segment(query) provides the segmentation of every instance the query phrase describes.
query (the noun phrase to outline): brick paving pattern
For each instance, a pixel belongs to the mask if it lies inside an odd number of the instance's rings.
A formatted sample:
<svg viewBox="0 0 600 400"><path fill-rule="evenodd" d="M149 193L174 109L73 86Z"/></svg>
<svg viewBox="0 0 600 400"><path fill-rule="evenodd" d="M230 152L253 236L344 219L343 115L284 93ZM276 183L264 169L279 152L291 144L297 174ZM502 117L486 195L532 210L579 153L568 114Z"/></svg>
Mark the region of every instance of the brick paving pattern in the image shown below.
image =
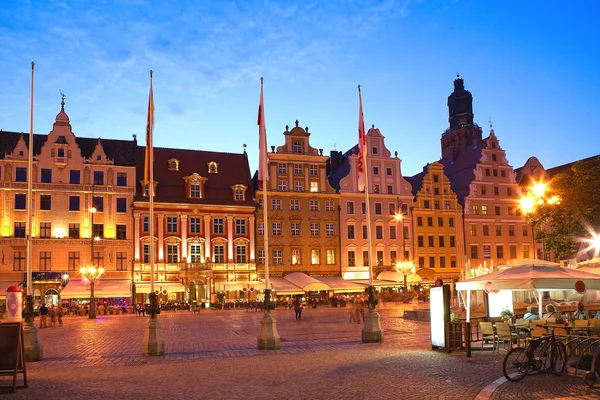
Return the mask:
<svg viewBox="0 0 600 400"><path fill-rule="evenodd" d="M188 312L164 312L159 317L167 347L165 357L145 358L141 356L142 331L149 318L130 315L100 317L95 321L80 317L65 318L65 326L40 330L39 336L44 348L44 361L28 364L29 388L19 390L14 394L0 394L0 399L190 399L432 399L474 399L485 386L502 376L501 367L503 353L475 352L470 359L463 353L449 353L431 350L429 324L425 322L406 321L401 317L404 305L386 304L379 310L386 340L380 344L364 344L360 342L362 325L348 323L348 308L304 309L302 322L295 322L293 310L278 310L274 312L281 339L281 350L261 351L255 347L262 313L242 310L204 311L199 315ZM579 377L527 376L523 382L501 384L490 396L495 399L526 398L599 398L600 390L587 388ZM531 397L523 397L523 387Z"/></svg>

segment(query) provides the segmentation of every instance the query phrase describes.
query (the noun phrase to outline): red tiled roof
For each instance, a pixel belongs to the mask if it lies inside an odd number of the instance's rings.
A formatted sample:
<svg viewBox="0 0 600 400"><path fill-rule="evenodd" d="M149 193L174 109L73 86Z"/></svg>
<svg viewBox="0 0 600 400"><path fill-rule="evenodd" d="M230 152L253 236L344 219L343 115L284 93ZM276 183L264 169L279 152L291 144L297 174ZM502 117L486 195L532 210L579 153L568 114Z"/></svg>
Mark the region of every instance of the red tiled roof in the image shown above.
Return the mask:
<svg viewBox="0 0 600 400"><path fill-rule="evenodd" d="M158 182L155 200L157 202L249 206L254 207L254 191L251 179L247 155L221 152L160 148L154 148L154 180ZM204 186L204 199L189 198L186 195L184 177L191 176L194 172L207 179ZM142 193L140 181L144 179L145 147L138 146L137 151L139 160L136 171L137 180L136 201L144 202L148 200ZM231 185L241 184L247 187L245 201L234 201ZM169 170L167 162L171 159L179 159L179 171ZM218 165L218 174L208 173L208 163L215 161Z"/></svg>

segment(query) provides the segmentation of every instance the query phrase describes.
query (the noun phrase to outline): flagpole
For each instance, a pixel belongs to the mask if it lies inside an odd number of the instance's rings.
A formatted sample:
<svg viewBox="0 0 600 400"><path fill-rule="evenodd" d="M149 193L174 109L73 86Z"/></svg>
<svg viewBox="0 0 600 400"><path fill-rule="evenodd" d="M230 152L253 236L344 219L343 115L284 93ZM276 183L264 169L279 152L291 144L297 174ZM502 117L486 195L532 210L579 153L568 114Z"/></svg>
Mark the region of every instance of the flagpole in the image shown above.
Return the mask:
<svg viewBox="0 0 600 400"><path fill-rule="evenodd" d="M26 278L27 290L25 315L25 323L23 327L23 338L26 361L40 361L43 357L43 346L39 343L38 336L38 330L34 323L33 297L34 293L32 277L33 240L33 207L34 203L33 198L33 149L34 145L33 132L33 115L34 93L34 71L35 63L31 61L31 80L30 103L30 125L28 155L27 184L27 235Z"/></svg>
<svg viewBox="0 0 600 400"><path fill-rule="evenodd" d="M371 251L372 244L371 233L371 223L369 197L369 170L367 162L367 155L368 151L364 120L360 85L358 85L359 103L359 125L358 129L359 133L359 166L358 170L359 176L359 190L361 190L362 183L360 173L361 171L364 182L364 187L366 207L368 255L369 278L368 297L368 312L364 320L364 326L362 332L362 342L369 343L383 342L383 332L381 327L379 315L376 310L377 301L375 298L375 293L373 283L373 275Z"/></svg>
<svg viewBox="0 0 600 400"><path fill-rule="evenodd" d="M258 179L259 189L262 189L263 201L263 219L264 227L263 232L265 259L265 293L263 306L264 310L264 316L261 322L261 330L260 334L257 338L257 348L263 350L280 349L280 338L276 326L276 321L271 314L271 290L269 277L270 273L269 268L269 255L268 238L269 234L268 225L267 207L269 172L268 168L266 134L266 128L264 108L263 86L264 80L261 76L261 84L258 119L259 131L259 164Z"/></svg>
<svg viewBox="0 0 600 400"><path fill-rule="evenodd" d="M150 307L149 312L150 316L150 320L144 331L144 336L142 344L142 356L163 356L165 352L165 342L163 339L161 327L158 321L157 316L160 312L157 302L157 297L154 283L155 275L155 260L154 231L155 227L154 220L154 164L153 141L154 108L152 78L154 72L150 69L150 86L148 108L148 116L146 134L145 174L144 181L148 188L149 204L149 227L150 243L149 250L150 272L151 276L150 283L150 295L149 293Z"/></svg>

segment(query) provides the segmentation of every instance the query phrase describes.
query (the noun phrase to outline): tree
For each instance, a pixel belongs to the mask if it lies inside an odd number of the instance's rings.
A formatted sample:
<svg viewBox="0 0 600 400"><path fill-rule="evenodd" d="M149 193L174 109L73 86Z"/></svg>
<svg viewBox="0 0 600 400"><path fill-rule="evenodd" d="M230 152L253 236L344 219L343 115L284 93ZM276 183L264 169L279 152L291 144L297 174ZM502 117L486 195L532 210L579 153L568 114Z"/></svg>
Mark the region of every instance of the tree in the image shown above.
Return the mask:
<svg viewBox="0 0 600 400"><path fill-rule="evenodd" d="M560 204L552 205L543 204L538 207L532 217L537 224L543 224L544 228L538 237L543 239L547 250L553 250L558 258L562 259L569 258L577 249L583 238L591 237L590 230L597 232L600 227L600 155L591 159L576 162L568 173L559 174L553 177L550 183L551 191L560 197Z"/></svg>

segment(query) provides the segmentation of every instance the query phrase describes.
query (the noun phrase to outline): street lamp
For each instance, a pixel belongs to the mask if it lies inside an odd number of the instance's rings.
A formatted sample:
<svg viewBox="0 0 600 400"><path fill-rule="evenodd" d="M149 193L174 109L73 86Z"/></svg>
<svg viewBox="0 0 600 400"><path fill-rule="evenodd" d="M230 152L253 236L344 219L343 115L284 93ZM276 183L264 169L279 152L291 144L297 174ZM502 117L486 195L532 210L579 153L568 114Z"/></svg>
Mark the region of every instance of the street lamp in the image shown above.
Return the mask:
<svg viewBox="0 0 600 400"><path fill-rule="evenodd" d="M536 219L533 215L539 206L560 204L560 196L547 196L548 186L544 183L537 183L530 187L531 194L528 196L523 196L520 200L520 206L525 216L529 218L532 226L532 235L533 251L537 253L535 247L535 232L534 228L535 224L540 218ZM544 248L544 242L542 237L542 258L546 260L546 256Z"/></svg>
<svg viewBox="0 0 600 400"><path fill-rule="evenodd" d="M90 281L90 306L89 319L96 319L96 312L94 291L94 287L96 282L104 272L104 268L102 267L96 268L93 266L84 267L86 266L80 268L80 272L84 278Z"/></svg>
<svg viewBox="0 0 600 400"><path fill-rule="evenodd" d="M405 223L406 217L401 208L403 203L397 197L397 209L394 218L395 221L398 222L402 221L402 236L403 240L402 255L402 261L405 261L406 257L405 249L406 243L405 227Z"/></svg>
<svg viewBox="0 0 600 400"><path fill-rule="evenodd" d="M404 280L404 302L407 303L408 301L407 274L411 273L415 274L415 267L412 261L404 261L402 262L398 262L395 267L396 271L402 274L403 274Z"/></svg>

